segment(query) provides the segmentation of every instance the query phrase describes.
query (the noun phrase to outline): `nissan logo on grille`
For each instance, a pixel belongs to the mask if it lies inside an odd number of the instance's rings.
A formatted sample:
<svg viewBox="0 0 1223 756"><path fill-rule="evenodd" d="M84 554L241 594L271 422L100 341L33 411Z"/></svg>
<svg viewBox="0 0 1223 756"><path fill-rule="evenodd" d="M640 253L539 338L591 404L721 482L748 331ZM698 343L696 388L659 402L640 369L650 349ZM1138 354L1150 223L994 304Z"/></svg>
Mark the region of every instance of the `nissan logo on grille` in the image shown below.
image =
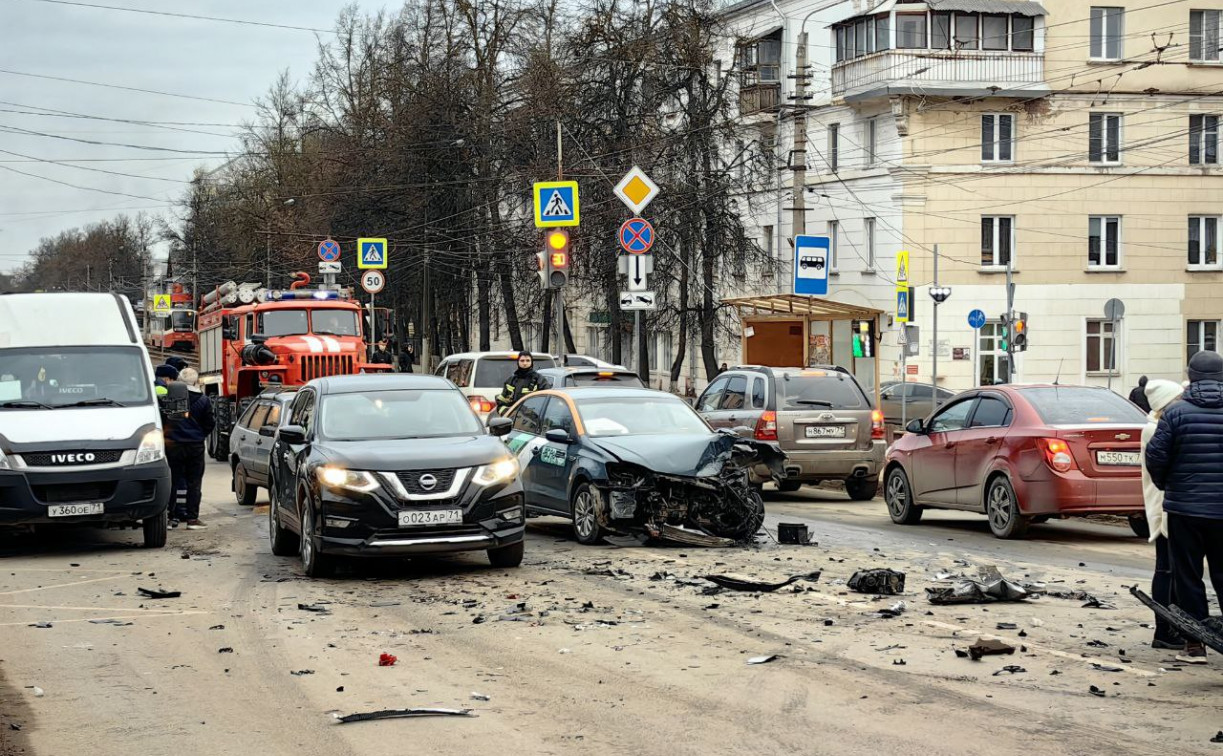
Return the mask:
<svg viewBox="0 0 1223 756"><path fill-rule="evenodd" d="M437 479L434 475L426 473L426 474L421 475L418 481L421 488L427 491L431 491L437 486Z"/></svg>
<svg viewBox="0 0 1223 756"><path fill-rule="evenodd" d="M55 465L88 464L96 461L96 454L92 452L82 452L80 453L54 453L50 454L50 462Z"/></svg>

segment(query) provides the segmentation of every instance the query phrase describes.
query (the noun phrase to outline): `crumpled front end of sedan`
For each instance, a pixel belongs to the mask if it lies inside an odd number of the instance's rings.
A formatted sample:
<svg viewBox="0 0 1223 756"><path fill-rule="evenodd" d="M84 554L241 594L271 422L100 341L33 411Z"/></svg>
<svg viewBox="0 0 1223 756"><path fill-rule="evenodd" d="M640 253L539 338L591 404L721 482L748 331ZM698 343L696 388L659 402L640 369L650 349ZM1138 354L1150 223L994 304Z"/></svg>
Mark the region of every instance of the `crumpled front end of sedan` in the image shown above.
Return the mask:
<svg viewBox="0 0 1223 756"><path fill-rule="evenodd" d="M690 449L692 463L685 470L682 465L658 465L659 469L623 459L606 464L608 480L596 483L596 513L600 526L610 531L703 546L724 546L749 542L764 523L764 504L759 492L751 483L748 470L757 465L765 465L778 477L782 476L785 455L772 445L721 434L714 439L702 438L698 440L702 447ZM603 444L610 453L616 454L616 448Z"/></svg>

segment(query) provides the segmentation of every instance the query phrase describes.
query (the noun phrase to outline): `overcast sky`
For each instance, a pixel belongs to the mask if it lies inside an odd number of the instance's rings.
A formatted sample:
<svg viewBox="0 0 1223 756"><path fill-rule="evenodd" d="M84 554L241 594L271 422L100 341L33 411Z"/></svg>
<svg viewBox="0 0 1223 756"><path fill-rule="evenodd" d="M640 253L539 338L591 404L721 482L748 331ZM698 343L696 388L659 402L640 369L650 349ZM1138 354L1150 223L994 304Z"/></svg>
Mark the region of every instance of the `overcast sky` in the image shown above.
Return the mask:
<svg viewBox="0 0 1223 756"><path fill-rule="evenodd" d="M166 214L197 166L216 166L225 158L188 152L221 153L238 149L234 127L253 116L252 100L263 95L284 68L299 82L310 74L319 39L330 40L329 34L134 13L82 6L87 4L220 17L273 24L330 29L347 0L81 0L81 4L62 4L39 0L0 0L0 28L4 31L0 52L0 75L0 273L17 268L40 239L67 229L110 218L121 212ZM81 118L29 114L53 111L117 119L198 124L172 127L196 132ZM21 75L12 72L93 82L230 102L234 104L135 92ZM363 11L399 5L393 0L361 0ZM90 144L73 140L120 143L139 147ZM84 168L128 174L120 177ZM72 165L48 164L42 160L68 162Z"/></svg>

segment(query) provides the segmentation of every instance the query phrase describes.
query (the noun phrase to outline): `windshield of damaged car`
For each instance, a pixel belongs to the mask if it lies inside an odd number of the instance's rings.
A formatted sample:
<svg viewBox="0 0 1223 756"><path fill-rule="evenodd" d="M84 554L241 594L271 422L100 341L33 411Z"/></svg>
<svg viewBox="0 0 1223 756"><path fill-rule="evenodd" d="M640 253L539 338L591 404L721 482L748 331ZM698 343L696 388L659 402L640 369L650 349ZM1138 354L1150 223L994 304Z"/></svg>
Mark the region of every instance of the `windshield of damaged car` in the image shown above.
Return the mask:
<svg viewBox="0 0 1223 756"><path fill-rule="evenodd" d="M339 441L376 440L481 435L483 428L460 391L444 390L397 390L325 395L321 404L321 433L324 438Z"/></svg>
<svg viewBox="0 0 1223 756"><path fill-rule="evenodd" d="M788 374L777 382L781 409L790 410L820 408L845 409L865 409L868 405L867 400L854 380L845 374L821 371L812 371Z"/></svg>
<svg viewBox="0 0 1223 756"><path fill-rule="evenodd" d="M708 434L712 431L702 418L681 399L663 395L658 397L620 398L590 398L578 400L576 404L586 432L590 437L626 436L660 434Z"/></svg>

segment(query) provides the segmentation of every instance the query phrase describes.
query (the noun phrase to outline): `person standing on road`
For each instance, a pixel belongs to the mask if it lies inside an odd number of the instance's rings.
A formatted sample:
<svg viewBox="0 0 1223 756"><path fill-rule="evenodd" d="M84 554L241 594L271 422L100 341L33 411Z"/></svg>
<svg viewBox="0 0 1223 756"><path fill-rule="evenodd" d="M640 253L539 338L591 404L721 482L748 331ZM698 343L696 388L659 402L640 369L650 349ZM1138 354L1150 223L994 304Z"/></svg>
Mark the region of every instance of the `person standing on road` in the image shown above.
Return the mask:
<svg viewBox="0 0 1223 756"><path fill-rule="evenodd" d="M1148 381L1148 377L1144 375L1139 378L1137 387L1131 390L1129 396L1129 400L1147 413L1151 413L1153 408L1145 391Z"/></svg>
<svg viewBox="0 0 1223 756"><path fill-rule="evenodd" d="M416 357L413 344L406 342L399 356L399 370L403 373L410 373L414 372L413 367L416 361Z"/></svg>
<svg viewBox="0 0 1223 756"><path fill-rule="evenodd" d="M388 349L388 345L386 339L380 339L377 343L371 358L372 364L382 364L389 365L393 367L394 363L394 358L392 354Z"/></svg>
<svg viewBox="0 0 1223 756"><path fill-rule="evenodd" d="M1156 562L1151 587L1152 596L1155 601L1165 606L1173 604L1173 581L1164 504L1164 493L1154 485L1145 458L1145 453L1165 408L1181 397L1183 390L1179 384L1165 380L1146 381L1145 376L1140 383L1144 384L1144 399L1149 401L1151 409L1141 435L1141 475L1146 517L1150 534L1149 541L1155 544ZM1185 642L1167 622L1157 616L1152 647L1158 649L1183 650Z"/></svg>
<svg viewBox="0 0 1223 756"><path fill-rule="evenodd" d="M155 367L155 388L157 396L166 396L169 383L178 379L179 375L179 371L171 365L163 364Z"/></svg>
<svg viewBox="0 0 1223 756"><path fill-rule="evenodd" d="M1145 460L1154 486L1164 492L1164 506L1173 579L1174 604L1199 621L1207 617L1209 610L1203 575L1203 560L1208 564L1212 584L1217 595L1223 595L1223 460L1220 455L1223 445L1223 357L1216 352L1203 350L1193 354L1188 366L1189 385L1182 400L1165 408L1145 452ZM1204 644L1188 642L1177 660L1197 664L1207 663Z"/></svg>
<svg viewBox="0 0 1223 756"><path fill-rule="evenodd" d="M182 512L176 512L176 519L185 520L188 531L202 529L207 526L198 518L202 492L202 482L205 466L205 440L212 431L215 424L209 399L198 386L198 372L192 368L186 368L179 377L189 390L186 415L173 422L166 435L166 453L171 469L173 489L186 488L186 498Z"/></svg>
<svg viewBox="0 0 1223 756"><path fill-rule="evenodd" d="M165 364L175 368L180 373L188 367L189 367L189 363L183 358L179 356L171 356L165 360Z"/></svg>
<svg viewBox="0 0 1223 756"><path fill-rule="evenodd" d="M543 377L533 368L533 356L528 352L521 352L517 359L517 369L507 380L500 395L496 399L498 415L503 415L521 398L530 393L541 390L547 387Z"/></svg>

